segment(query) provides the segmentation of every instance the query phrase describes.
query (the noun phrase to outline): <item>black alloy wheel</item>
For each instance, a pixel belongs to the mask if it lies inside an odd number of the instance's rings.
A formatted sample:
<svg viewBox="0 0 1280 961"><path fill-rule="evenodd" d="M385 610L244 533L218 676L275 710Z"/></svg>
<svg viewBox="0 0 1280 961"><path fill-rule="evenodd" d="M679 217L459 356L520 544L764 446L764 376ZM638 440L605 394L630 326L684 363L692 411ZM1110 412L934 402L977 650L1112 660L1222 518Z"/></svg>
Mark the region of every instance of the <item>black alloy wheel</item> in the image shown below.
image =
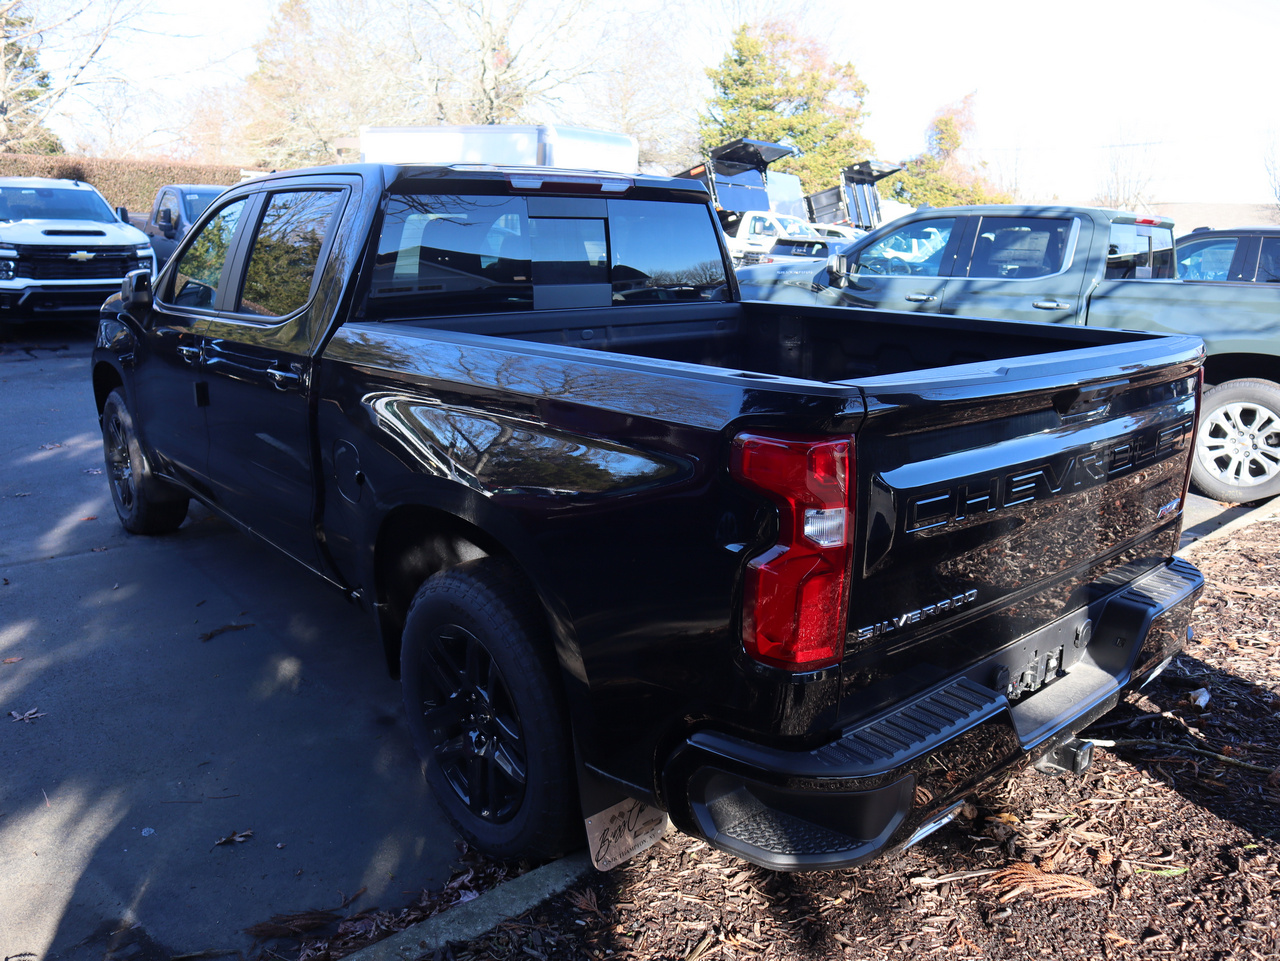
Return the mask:
<svg viewBox="0 0 1280 961"><path fill-rule="evenodd" d="M441 807L464 839L474 847L498 858L548 859L580 845L583 824L577 792L572 739L562 685L550 635L537 599L517 570L503 561L485 559L469 562L431 576L418 591L406 617L401 649L401 683L407 721L422 763L424 774Z"/></svg>
<svg viewBox="0 0 1280 961"><path fill-rule="evenodd" d="M441 625L428 637L422 666L424 722L430 733L435 764L456 795L475 817L497 824L506 823L518 811L526 793L527 771L523 732L506 681L487 649L468 629L456 624Z"/></svg>
<svg viewBox="0 0 1280 961"><path fill-rule="evenodd" d="M178 489L153 476L138 441L133 419L119 388L109 394L103 406L101 421L105 465L114 506L122 526L133 534L163 534L177 529L186 517L190 499Z"/></svg>

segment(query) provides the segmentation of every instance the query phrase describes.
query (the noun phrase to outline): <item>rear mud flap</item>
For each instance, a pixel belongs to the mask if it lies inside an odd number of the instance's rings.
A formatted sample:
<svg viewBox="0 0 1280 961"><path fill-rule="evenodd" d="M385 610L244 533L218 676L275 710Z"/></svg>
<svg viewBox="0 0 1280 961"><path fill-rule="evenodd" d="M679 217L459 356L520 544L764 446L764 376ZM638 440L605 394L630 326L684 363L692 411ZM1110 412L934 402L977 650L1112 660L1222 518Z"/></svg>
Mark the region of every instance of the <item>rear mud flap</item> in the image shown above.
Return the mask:
<svg viewBox="0 0 1280 961"><path fill-rule="evenodd" d="M670 829L670 822L665 811L644 801L629 796L616 784L602 777L581 761L581 755L577 753L577 771L580 800L592 863L599 871L608 871L644 851L658 841Z"/></svg>

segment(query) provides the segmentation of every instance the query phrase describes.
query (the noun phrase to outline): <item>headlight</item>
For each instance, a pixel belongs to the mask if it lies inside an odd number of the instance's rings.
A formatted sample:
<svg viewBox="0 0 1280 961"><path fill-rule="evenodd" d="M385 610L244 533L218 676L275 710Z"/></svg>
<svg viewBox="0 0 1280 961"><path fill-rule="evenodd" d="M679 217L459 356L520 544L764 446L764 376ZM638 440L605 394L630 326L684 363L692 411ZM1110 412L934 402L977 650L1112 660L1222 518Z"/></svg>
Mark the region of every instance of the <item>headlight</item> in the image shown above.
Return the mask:
<svg viewBox="0 0 1280 961"><path fill-rule="evenodd" d="M0 276L0 280L8 281L14 279L16 274L16 264L15 260L9 259L0 259ZM0 258L4 256L0 251Z"/></svg>
<svg viewBox="0 0 1280 961"><path fill-rule="evenodd" d="M153 249L149 243L147 244L141 244L136 246L136 253L138 257L152 257L154 253Z"/></svg>

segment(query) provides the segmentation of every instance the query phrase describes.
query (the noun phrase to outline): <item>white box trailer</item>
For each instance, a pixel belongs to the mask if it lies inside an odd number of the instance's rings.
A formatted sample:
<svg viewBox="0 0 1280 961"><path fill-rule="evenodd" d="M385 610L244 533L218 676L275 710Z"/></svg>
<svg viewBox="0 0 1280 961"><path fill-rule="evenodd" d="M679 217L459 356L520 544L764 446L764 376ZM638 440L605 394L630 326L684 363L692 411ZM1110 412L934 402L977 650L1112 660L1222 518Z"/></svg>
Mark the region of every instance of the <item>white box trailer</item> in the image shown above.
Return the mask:
<svg viewBox="0 0 1280 961"><path fill-rule="evenodd" d="M411 126L362 128L360 135L361 159L366 162L440 164L471 163L542 166L630 173L638 173L638 145L635 137L622 133L552 125L475 125L471 126Z"/></svg>

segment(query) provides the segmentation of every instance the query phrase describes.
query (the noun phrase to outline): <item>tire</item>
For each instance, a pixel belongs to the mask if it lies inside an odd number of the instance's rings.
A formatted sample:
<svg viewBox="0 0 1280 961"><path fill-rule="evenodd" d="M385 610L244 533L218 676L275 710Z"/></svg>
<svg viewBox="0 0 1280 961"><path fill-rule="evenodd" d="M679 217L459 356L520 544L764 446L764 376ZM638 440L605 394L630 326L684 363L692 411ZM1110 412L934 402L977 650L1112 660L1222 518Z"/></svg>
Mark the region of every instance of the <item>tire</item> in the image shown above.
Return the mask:
<svg viewBox="0 0 1280 961"><path fill-rule="evenodd" d="M189 499L179 489L153 476L139 444L131 414L120 390L115 388L107 397L101 417L105 464L115 509L123 527L131 533L151 535L168 533L178 529L188 513Z"/></svg>
<svg viewBox="0 0 1280 961"><path fill-rule="evenodd" d="M1241 379L1225 382L1207 391L1203 399L1193 456L1191 479L1195 488L1206 496L1226 503L1246 503L1280 495L1280 385L1267 380Z"/></svg>
<svg viewBox="0 0 1280 961"><path fill-rule="evenodd" d="M460 835L474 847L497 858L545 860L582 844L582 821L576 786L571 735L550 639L534 599L517 573L502 562L484 558L431 576L417 592L407 615L401 650L401 684L408 722L429 786Z"/></svg>

